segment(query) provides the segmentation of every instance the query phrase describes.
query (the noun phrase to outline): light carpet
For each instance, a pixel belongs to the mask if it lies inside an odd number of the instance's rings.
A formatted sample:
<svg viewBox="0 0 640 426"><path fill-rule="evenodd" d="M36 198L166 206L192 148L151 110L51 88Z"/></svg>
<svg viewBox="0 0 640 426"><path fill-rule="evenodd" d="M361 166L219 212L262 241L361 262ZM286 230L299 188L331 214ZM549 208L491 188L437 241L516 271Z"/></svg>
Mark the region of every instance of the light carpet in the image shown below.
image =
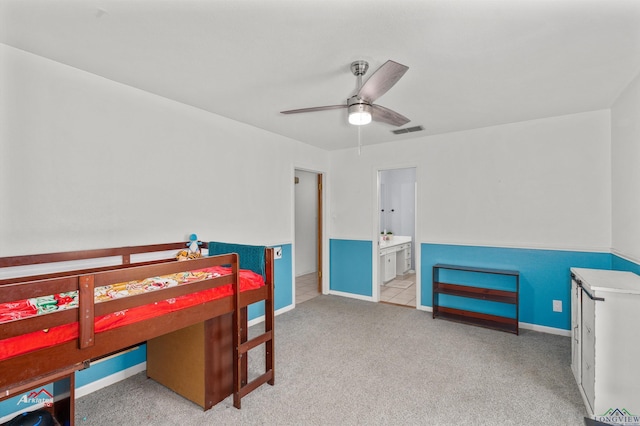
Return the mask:
<svg viewBox="0 0 640 426"><path fill-rule="evenodd" d="M230 397L206 412L196 405L140 374L79 399L76 406L77 425L440 425L582 425L586 412L570 368L570 338L522 329L520 336L431 318L430 312L334 296L318 296L277 317L275 346L276 374L275 386L264 385L242 399L242 410L234 409ZM252 374L257 374L256 361L260 354L249 357Z"/></svg>

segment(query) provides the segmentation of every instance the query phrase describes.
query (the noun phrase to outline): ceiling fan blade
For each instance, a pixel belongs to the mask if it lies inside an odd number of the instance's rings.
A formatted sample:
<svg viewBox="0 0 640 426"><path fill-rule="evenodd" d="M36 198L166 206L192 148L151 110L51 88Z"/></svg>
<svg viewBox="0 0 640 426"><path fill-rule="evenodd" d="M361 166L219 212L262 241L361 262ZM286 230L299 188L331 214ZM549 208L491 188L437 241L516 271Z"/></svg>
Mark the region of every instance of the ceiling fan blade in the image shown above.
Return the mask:
<svg viewBox="0 0 640 426"><path fill-rule="evenodd" d="M409 119L398 113L387 108L383 107L379 105L371 105L372 111L372 119L375 121L382 122L393 125L397 126L401 126L411 121Z"/></svg>
<svg viewBox="0 0 640 426"><path fill-rule="evenodd" d="M290 114L321 111L327 110L340 109L347 108L347 104L340 104L342 105L337 105L325 106L306 108L290 110L285 111L281 111L282 114Z"/></svg>
<svg viewBox="0 0 640 426"><path fill-rule="evenodd" d="M405 74L409 67L390 60L389 60L376 70L371 76L362 86L358 92L357 96L367 102L371 103L384 94Z"/></svg>

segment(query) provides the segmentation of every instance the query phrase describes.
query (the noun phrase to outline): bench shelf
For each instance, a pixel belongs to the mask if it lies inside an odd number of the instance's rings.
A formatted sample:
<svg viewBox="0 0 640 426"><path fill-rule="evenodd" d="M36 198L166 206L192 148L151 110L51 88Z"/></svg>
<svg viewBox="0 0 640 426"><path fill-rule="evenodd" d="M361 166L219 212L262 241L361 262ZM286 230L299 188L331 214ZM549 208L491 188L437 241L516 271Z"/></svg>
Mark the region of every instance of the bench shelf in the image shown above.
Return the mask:
<svg viewBox="0 0 640 426"><path fill-rule="evenodd" d="M519 294L519 271L443 264L435 264L433 268L433 318L441 318L513 333L519 335L518 316ZM509 290L483 287L466 284L442 282L440 272L446 270L468 272L474 274L511 276L514 280L514 290ZM440 305L440 295L447 295L501 303L515 306L515 318L511 317L454 308Z"/></svg>

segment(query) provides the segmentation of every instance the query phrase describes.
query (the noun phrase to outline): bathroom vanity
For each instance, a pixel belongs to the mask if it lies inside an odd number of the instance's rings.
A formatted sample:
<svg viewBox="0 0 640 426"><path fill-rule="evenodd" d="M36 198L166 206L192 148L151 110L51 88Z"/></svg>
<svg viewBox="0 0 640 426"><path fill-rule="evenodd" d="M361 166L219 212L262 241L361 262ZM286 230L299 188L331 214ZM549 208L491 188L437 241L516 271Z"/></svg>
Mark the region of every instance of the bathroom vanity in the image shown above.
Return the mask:
<svg viewBox="0 0 640 426"><path fill-rule="evenodd" d="M380 241L379 250L380 258L380 283L385 283L395 279L397 275L405 274L411 269L412 245L410 236L393 236L391 239Z"/></svg>

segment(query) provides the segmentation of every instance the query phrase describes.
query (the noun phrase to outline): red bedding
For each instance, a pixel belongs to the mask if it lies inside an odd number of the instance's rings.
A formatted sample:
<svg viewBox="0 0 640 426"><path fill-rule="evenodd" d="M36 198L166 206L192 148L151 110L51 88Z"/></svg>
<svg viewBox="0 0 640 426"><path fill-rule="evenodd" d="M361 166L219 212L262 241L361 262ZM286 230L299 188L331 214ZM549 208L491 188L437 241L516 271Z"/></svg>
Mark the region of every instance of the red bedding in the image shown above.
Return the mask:
<svg viewBox="0 0 640 426"><path fill-rule="evenodd" d="M95 318L95 332L98 333L200 304L209 301L226 297L234 294L231 284L190 294L101 316ZM0 360L69 341L79 338L78 322L58 326L48 329L0 340ZM39 314L46 314L46 310L39 312L30 301L24 300L0 305L0 323ZM265 285L262 276L248 270L240 270L240 292L259 288ZM219 276L231 274L230 268L217 266L193 271L199 273L208 273L212 276ZM74 308L73 298L66 294L51 296L60 304L59 309ZM101 301L119 297L118 295L109 295L105 292L100 293L96 288L96 304ZM154 284L147 285L145 289L132 283L126 283L127 288L140 289L141 292L154 290ZM194 280L185 280L171 285L178 285ZM140 284L147 281L143 280Z"/></svg>

